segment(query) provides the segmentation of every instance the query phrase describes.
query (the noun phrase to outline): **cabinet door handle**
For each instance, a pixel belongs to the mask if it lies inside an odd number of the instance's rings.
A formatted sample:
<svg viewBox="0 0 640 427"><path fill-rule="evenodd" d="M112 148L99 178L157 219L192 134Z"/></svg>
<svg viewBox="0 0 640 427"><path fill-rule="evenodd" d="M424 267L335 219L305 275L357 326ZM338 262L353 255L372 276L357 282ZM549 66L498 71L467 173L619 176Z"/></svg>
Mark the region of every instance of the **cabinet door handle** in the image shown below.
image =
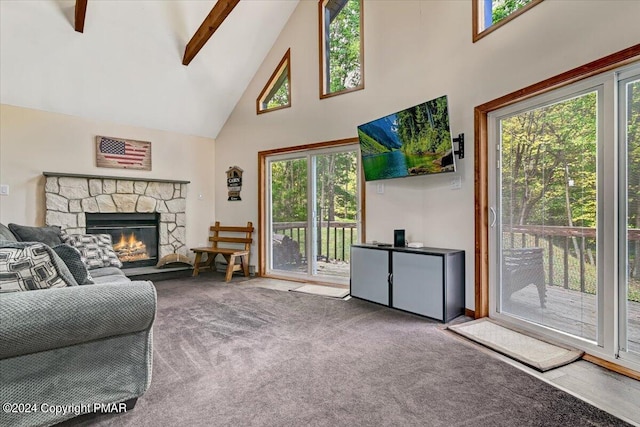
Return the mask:
<svg viewBox="0 0 640 427"><path fill-rule="evenodd" d="M492 228L495 226L497 219L497 215L495 209L492 207L489 208L493 216L492 223L491 221L490 228Z"/></svg>
<svg viewBox="0 0 640 427"><path fill-rule="evenodd" d="M393 282L393 273L389 273L388 278L388 283L391 285Z"/></svg>

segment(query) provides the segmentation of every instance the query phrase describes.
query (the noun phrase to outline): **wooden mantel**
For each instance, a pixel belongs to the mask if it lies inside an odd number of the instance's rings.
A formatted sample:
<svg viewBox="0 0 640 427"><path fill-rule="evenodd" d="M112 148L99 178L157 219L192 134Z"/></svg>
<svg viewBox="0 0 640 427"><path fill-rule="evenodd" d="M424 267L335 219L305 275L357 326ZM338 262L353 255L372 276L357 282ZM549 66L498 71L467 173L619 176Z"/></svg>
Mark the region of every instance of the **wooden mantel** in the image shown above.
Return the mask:
<svg viewBox="0 0 640 427"><path fill-rule="evenodd" d="M166 179L162 179L142 177L111 176L97 175L76 174L72 173L48 172L43 172L44 177L68 177L75 178L98 179L109 179L118 180L137 181L154 182L169 183L188 184L191 182L184 180Z"/></svg>

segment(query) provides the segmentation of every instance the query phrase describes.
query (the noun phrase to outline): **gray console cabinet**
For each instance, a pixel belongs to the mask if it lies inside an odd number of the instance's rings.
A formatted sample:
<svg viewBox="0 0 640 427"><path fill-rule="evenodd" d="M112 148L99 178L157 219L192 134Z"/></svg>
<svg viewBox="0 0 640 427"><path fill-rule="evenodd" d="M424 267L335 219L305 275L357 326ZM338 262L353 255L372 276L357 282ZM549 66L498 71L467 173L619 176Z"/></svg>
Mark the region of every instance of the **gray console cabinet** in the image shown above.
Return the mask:
<svg viewBox="0 0 640 427"><path fill-rule="evenodd" d="M432 248L405 248L383 247L372 245L353 245L351 251L351 296L442 321L447 322L464 313L464 251Z"/></svg>

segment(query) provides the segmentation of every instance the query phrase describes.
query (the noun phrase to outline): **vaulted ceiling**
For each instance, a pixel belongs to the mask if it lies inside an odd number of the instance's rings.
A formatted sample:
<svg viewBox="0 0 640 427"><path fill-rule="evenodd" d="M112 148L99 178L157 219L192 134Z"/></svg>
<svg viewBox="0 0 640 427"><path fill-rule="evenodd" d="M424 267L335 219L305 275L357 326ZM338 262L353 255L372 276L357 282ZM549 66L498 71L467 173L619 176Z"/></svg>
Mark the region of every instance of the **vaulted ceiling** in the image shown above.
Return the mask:
<svg viewBox="0 0 640 427"><path fill-rule="evenodd" d="M0 5L0 99L1 103L150 128L215 138L297 5L298 0L241 0L202 48L185 67L185 48L216 4L216 0L153 0L107 1L87 0L83 33L74 31L76 6L75 0L1 0ZM205 32L216 23L211 19L203 25Z"/></svg>

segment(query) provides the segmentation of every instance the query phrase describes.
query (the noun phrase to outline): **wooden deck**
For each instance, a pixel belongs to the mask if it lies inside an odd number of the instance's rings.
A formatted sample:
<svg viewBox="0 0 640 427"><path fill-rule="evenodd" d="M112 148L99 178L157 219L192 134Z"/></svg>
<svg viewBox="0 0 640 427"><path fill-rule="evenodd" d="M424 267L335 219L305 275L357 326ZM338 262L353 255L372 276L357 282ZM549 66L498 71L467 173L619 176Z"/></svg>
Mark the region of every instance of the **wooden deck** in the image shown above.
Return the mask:
<svg viewBox="0 0 640 427"><path fill-rule="evenodd" d="M540 324L591 340L596 340L596 296L591 294L583 293L556 286L546 286L547 292L546 309L541 308L536 287L532 285L514 293L509 300L504 303L503 312L517 316L531 321ZM629 350L640 353L640 303L629 301L628 306L628 332Z"/></svg>
<svg viewBox="0 0 640 427"><path fill-rule="evenodd" d="M329 262L318 260L317 265L318 275L348 278L350 275L350 266L349 262L341 261L333 261ZM307 269L307 264L300 264L298 265L289 265L281 266L274 270L306 273Z"/></svg>

